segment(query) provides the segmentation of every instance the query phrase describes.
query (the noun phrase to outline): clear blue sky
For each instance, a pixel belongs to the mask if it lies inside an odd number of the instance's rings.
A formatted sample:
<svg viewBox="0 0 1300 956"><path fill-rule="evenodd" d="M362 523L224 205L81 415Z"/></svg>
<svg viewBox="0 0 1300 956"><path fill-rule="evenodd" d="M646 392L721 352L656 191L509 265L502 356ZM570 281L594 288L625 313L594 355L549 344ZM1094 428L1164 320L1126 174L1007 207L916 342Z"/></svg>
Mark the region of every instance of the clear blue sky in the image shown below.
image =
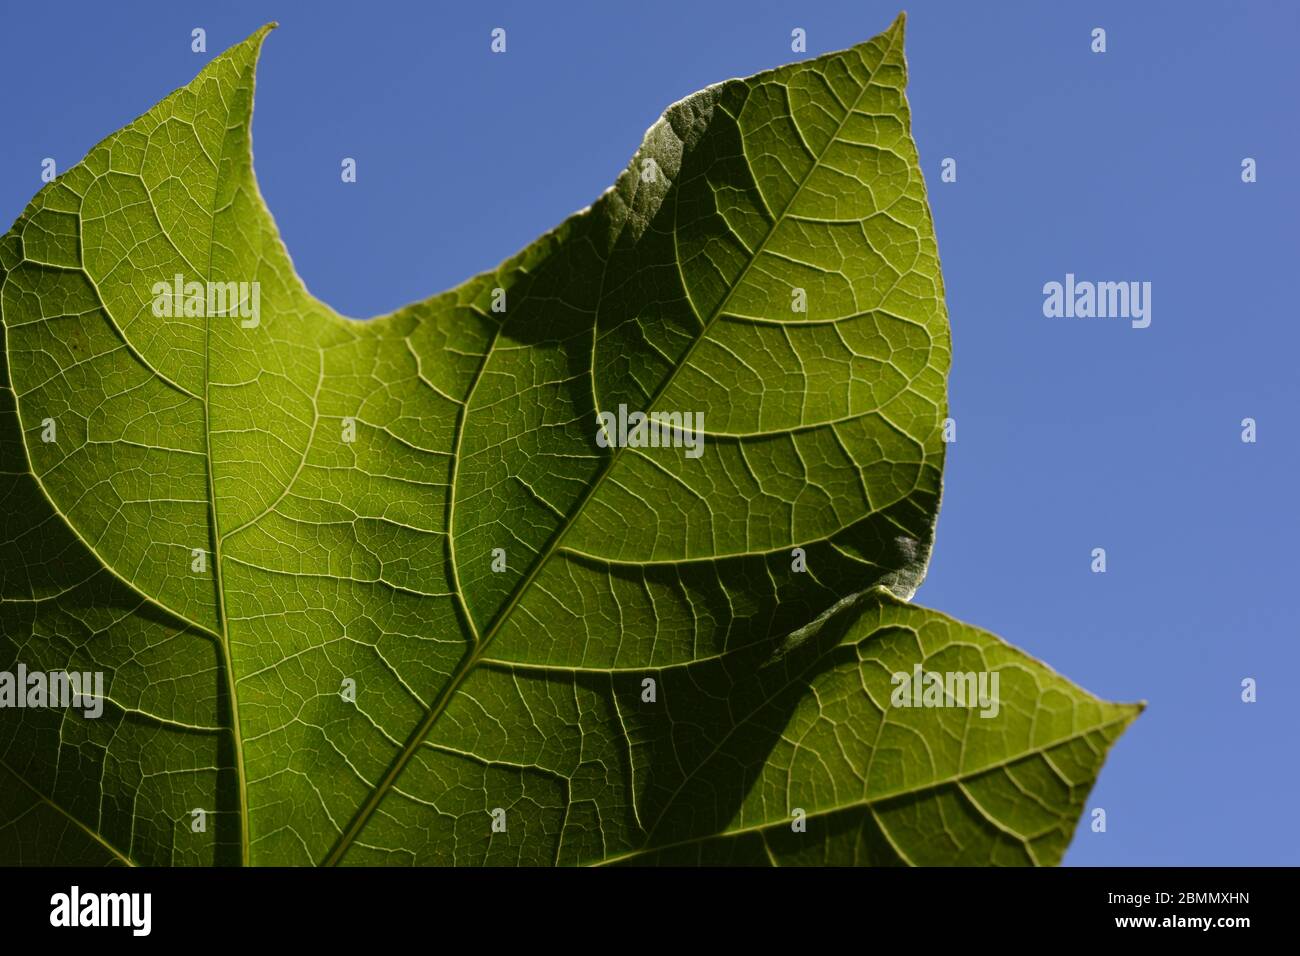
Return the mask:
<svg viewBox="0 0 1300 956"><path fill-rule="evenodd" d="M1108 810L1108 832L1090 833L1085 816L1068 864L1300 864L1300 714L1292 681L1300 677L1296 558L1300 323L1294 287L1300 267L1299 10L1292 3L913 3L906 3L914 130L932 198L955 338L951 398L959 439L950 452L934 565L916 600L998 633L1100 696L1150 704L1114 751L1088 804ZM646 128L669 103L705 85L790 61L790 30L806 29L809 56L854 44L885 29L901 4L876 2L412 3L333 4L279 0L211 3L45 4L4 0L0 72L6 94L0 150L0 232L38 189L41 159L54 156L61 171L265 21L280 20L262 55L253 139L260 185L308 288L346 315L369 316L427 296L491 266L596 197L625 165ZM1082 279L1152 281L1152 324L1043 317L1042 285L1070 272ZM339 183L341 157L358 158L358 184ZM507 28L508 54L489 53L489 31ZM207 28L208 55L190 53L192 27ZM1242 678L1258 679L1259 702L1240 703ZM943 157L958 160L957 183L938 181ZM1092 548L1107 549L1107 574L1090 573ZM1258 420L1258 443L1239 440L1244 416ZM1090 53L1090 31L1106 28L1108 52ZM1258 183L1241 183L1242 158L1257 159Z"/></svg>

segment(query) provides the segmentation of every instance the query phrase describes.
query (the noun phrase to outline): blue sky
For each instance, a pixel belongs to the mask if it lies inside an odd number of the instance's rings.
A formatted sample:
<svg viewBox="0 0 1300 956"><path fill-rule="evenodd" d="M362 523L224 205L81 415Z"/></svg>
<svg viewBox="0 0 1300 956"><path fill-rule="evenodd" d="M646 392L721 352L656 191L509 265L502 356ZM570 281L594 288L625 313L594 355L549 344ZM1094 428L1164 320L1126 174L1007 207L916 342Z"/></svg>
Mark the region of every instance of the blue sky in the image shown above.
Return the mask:
<svg viewBox="0 0 1300 956"><path fill-rule="evenodd" d="M1297 472L1300 332L1293 285L1300 262L1300 186L1297 182L1300 7L1279 3L942 3L908 2L909 102L936 221L955 342L950 404L957 423L932 570L916 601L996 632L1100 696L1150 705L1113 752L1087 805L1107 809L1107 832L1091 833L1086 814L1067 864L1300 864L1298 712L1289 680L1300 675L1293 487ZM346 315L368 316L435 293L493 265L596 197L625 165L647 127L669 103L705 85L790 61L790 30L806 29L809 56L852 45L885 29L901 2L438 3L167 2L123 5L5 4L0 69L8 93L0 150L0 216L7 227L37 190L44 156L66 167L267 20L281 21L263 53L253 134L260 186L308 288ZM1069 273L1081 280L1152 282L1151 327L1135 330L1126 320L1045 318L1042 286ZM340 157L358 158L358 183L339 184ZM508 54L489 53L489 31L507 28ZM192 27L207 29L208 55L190 52ZM1240 702L1244 677L1258 680L1258 703ZM957 182L939 182L943 158L957 159ZM1242 418L1257 420L1258 442L1241 442ZM1256 159L1258 182L1241 182L1242 158ZM1093 28L1107 30L1107 52L1090 52ZM1107 573L1090 571L1095 547L1107 549Z"/></svg>

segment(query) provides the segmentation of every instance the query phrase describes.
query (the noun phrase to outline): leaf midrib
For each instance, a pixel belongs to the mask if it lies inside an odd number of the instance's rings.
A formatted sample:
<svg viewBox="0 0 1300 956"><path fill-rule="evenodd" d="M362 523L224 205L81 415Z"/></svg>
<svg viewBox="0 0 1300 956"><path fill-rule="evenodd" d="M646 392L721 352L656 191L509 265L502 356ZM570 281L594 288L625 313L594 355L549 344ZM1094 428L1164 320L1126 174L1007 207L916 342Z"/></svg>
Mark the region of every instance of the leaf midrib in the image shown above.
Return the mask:
<svg viewBox="0 0 1300 956"><path fill-rule="evenodd" d="M31 476L54 513L97 561L99 566L142 598L184 625L213 639L220 649L230 704L230 725L238 790L241 863L246 866L250 863L250 834L246 778L234 667L230 647L224 589L221 576L221 535L218 521L212 457L210 403L211 316L205 313L204 390L200 397L152 366L136 348L114 318L97 284L86 268L82 248L77 268L30 261L63 271L77 271L87 279L107 319L133 357L166 385L200 402L203 408L204 458L208 496L207 507L218 628L213 630L145 591L136 583L129 580L104 558L60 506L39 475L24 432L20 430ZM228 105L219 156L214 165L213 197L205 280L211 280L222 166L232 130L230 123L231 109ZM135 862L105 841L94 829L58 806L8 766L0 764L21 782L129 866ZM261 35L242 76L254 74L261 50L260 40L275 24L269 24L257 32ZM17 390L10 388L17 417L20 399ZM10 360L7 334L5 338L6 363ZM78 230L78 244L84 243L84 235ZM177 251L190 266L188 258L178 247ZM251 129L251 88L248 124Z"/></svg>
<svg viewBox="0 0 1300 956"><path fill-rule="evenodd" d="M533 561L527 573L513 589L507 601L495 615L482 636L474 642L430 706L425 718L414 731L379 783L375 786L321 864L328 866L337 865L343 858L471 672L482 659L488 647L554 553L559 544L621 458L626 446L618 446L566 518L552 534L545 548ZM800 132L800 141L813 160L781 212L773 217L769 229L708 319L701 320L690 297L689 287L683 279L683 289L701 327L685 354L648 400L646 407L651 410L667 391L690 360L714 323L725 310L812 177L857 110L867 90L876 83L878 73L895 47L900 31L891 29L887 46L820 154L814 151ZM674 210L680 194L674 191ZM746 167L752 172L753 166L747 160Z"/></svg>
<svg viewBox="0 0 1300 956"><path fill-rule="evenodd" d="M1036 756L1046 760L1049 751L1118 725L1127 725L1133 718L1133 713L1124 713L1116 717L1052 741L1000 759L979 767L961 770L947 777L862 798L805 814L807 819L816 819L859 807L875 808L879 804L906 797L912 797L948 786L964 786L966 781L983 774L1008 767ZM592 862L592 866L602 866L622 862L652 853L701 843L707 840L735 837L751 833L762 833L780 826L787 826L789 821L783 819L752 824L744 827L691 837L671 843L649 846ZM910 865L914 865L894 844L891 836L881 824L880 828L902 859ZM1039 834L1014 834L1022 843Z"/></svg>
<svg viewBox="0 0 1300 956"><path fill-rule="evenodd" d="M238 698L238 689L231 646L222 565L222 548L223 536L219 519L211 438L212 434L210 393L211 387L211 313L205 309L203 421L205 449L205 465L208 493L208 511L213 563L213 583L217 599L216 605L223 667L226 677L239 812L240 859L242 867L251 864L251 844L246 772ZM232 128L229 122L232 109L228 106L214 180L212 207L205 280L211 283L216 230L219 212L218 201L221 185L221 175ZM261 51L260 38L254 47L252 58L245 68L245 76L254 76ZM253 93L250 82L248 116L246 122L251 144L252 101ZM270 28L264 26L261 31L263 38ZM236 96L231 96L230 104L236 102Z"/></svg>

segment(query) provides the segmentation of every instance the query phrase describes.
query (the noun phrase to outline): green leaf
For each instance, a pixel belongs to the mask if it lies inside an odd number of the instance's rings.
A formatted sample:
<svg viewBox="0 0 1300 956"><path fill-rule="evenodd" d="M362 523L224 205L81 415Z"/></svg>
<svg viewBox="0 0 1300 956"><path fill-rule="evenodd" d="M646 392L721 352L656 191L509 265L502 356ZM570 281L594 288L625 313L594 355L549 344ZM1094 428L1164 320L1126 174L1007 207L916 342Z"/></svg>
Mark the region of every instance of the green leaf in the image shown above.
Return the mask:
<svg viewBox="0 0 1300 956"><path fill-rule="evenodd" d="M239 863L1058 862L1108 747L1137 711L1097 700L990 635L905 603L925 575L940 495L949 339L937 248L907 111L902 21L859 47L706 89L669 108L610 191L509 261L447 293L363 323L344 318L310 296L295 273L253 179L249 128L260 30L43 190L0 243L0 452L0 668L104 673L103 715L53 707L6 710L0 734L0 862ZM619 410L703 414L702 446L612 447L596 416ZM914 669L999 676L996 707L947 694L938 708L893 700L897 679ZM182 283L231 284L228 302L160 315L177 275Z"/></svg>

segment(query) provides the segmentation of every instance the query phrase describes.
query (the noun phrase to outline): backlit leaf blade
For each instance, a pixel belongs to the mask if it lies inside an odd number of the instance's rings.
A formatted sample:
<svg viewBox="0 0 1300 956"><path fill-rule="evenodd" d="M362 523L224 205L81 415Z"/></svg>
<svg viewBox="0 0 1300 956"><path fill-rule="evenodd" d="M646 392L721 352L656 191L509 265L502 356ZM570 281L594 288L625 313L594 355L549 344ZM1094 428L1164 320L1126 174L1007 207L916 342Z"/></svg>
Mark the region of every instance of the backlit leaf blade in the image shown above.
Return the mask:
<svg viewBox="0 0 1300 956"><path fill-rule="evenodd" d="M49 525L76 561L6 578L5 601L32 602L56 623L16 616L6 660L75 639L110 671L110 699L136 660L126 647L185 639L186 649L148 671L159 684L195 684L139 715L125 702L113 720L157 723L181 774L206 792L163 786L107 745L89 757L118 776L63 799L43 774L70 746L41 728L15 725L10 743L36 755L11 771L69 826L140 862L237 859L247 862L596 862L708 841L781 804L762 779L781 757L782 728L816 701L814 679L847 680L855 668L829 647L793 674L780 696L731 729L745 744L723 801L670 784L696 745L729 731L720 704L737 685L757 692L795 657L787 637L850 595L911 595L925 573L939 500L949 346L937 249L908 119L901 21L861 47L704 90L668 110L611 191L497 269L426 301L362 324L340 317L302 287L255 186L249 138L255 64L265 29L216 59L194 82L106 141L39 195L0 245L0 304L10 389L5 467L34 528ZM987 844L999 862L1054 862L1119 716L1079 725L1095 761L1080 760L1046 816L1002 794L1022 842ZM704 449L607 447L598 438L597 411L703 413ZM156 315L156 283L256 283L256 315ZM806 842L831 860L888 861L824 830ZM222 825L190 840L187 815L202 798ZM107 808L95 786L144 793L151 799ZM812 820L877 812L868 786L863 799ZM641 681L658 673L664 698L643 703ZM777 859L809 855L773 838L764 845ZM915 719L941 734L946 712L920 711ZM123 609L109 624L86 620L108 605ZM916 847L911 862L934 862L943 851ZM41 440L48 419L58 423L58 441ZM92 572L101 591L74 594ZM949 857L980 856L977 839ZM1037 697L1004 704L1035 712ZM1109 708L1074 690L1079 706Z"/></svg>

